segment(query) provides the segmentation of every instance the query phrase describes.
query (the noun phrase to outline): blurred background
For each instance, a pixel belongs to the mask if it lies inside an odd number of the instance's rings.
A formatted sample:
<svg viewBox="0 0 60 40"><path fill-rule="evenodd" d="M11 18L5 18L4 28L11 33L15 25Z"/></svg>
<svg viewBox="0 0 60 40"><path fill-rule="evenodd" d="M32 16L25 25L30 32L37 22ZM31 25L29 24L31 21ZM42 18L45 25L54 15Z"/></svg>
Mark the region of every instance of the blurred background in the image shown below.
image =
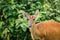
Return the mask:
<svg viewBox="0 0 60 40"><path fill-rule="evenodd" d="M31 15L34 15L35 11L38 10L39 10L39 14L37 18L36 23L42 22L43 21L47 21L52 19L58 22L60 22L60 0L0 0L0 40L31 40L30 32L29 31L27 21L24 17L23 15L23 11L24 11Z"/></svg>

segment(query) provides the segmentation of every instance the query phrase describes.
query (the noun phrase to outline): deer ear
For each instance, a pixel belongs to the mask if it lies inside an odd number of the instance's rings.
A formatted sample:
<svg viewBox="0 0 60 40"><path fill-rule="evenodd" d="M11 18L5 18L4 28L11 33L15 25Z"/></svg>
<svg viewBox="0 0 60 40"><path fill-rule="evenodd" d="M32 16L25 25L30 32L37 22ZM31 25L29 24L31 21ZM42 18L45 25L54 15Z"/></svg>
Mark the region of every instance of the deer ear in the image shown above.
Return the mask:
<svg viewBox="0 0 60 40"><path fill-rule="evenodd" d="M39 11L40 10L36 10L35 15L38 15Z"/></svg>
<svg viewBox="0 0 60 40"><path fill-rule="evenodd" d="M39 10L36 10L35 15L34 13L35 18L38 16Z"/></svg>
<svg viewBox="0 0 60 40"><path fill-rule="evenodd" d="M27 19L31 18L30 17L30 15L28 13L24 12L23 11L23 16Z"/></svg>

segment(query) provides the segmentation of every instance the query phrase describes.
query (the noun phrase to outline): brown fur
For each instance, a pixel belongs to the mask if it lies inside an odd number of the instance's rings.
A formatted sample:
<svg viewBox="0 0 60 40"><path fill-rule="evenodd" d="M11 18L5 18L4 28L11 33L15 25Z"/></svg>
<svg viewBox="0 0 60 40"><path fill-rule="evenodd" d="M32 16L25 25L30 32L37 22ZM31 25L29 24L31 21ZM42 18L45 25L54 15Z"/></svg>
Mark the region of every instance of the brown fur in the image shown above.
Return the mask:
<svg viewBox="0 0 60 40"><path fill-rule="evenodd" d="M24 13L23 15L28 19L28 24L30 28L29 27L31 34L31 36L33 40L60 40L60 23L52 20L44 22L41 22L37 24L35 24L36 17L38 16L38 12L37 10L33 16L31 16L25 12Z"/></svg>
<svg viewBox="0 0 60 40"><path fill-rule="evenodd" d="M33 39L34 40L60 40L60 23L53 21L48 21L46 22L41 22L36 25L37 24L33 24L33 25L30 29L31 35Z"/></svg>

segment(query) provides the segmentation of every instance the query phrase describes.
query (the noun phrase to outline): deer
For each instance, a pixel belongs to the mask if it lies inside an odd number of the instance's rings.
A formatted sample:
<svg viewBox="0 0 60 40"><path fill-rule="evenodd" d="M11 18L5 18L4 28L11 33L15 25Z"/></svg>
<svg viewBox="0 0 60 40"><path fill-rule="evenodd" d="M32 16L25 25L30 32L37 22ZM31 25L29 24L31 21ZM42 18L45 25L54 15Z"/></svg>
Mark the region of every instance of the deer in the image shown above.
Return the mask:
<svg viewBox="0 0 60 40"><path fill-rule="evenodd" d="M23 13L23 16L28 20L28 24L29 30L31 34L32 40L60 40L60 22L57 22L53 20L54 21L48 21L40 22L36 24L35 22L38 15L38 11L37 11L33 14L35 15L30 15L26 12Z"/></svg>

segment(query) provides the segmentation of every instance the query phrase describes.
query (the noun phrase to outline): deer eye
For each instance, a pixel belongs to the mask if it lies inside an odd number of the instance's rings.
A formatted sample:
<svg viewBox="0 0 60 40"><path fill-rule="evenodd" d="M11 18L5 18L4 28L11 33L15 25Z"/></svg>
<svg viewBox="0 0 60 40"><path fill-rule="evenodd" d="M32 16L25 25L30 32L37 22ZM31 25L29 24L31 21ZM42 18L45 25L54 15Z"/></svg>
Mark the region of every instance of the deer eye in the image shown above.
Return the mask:
<svg viewBox="0 0 60 40"><path fill-rule="evenodd" d="M35 20L34 18L33 20Z"/></svg>

